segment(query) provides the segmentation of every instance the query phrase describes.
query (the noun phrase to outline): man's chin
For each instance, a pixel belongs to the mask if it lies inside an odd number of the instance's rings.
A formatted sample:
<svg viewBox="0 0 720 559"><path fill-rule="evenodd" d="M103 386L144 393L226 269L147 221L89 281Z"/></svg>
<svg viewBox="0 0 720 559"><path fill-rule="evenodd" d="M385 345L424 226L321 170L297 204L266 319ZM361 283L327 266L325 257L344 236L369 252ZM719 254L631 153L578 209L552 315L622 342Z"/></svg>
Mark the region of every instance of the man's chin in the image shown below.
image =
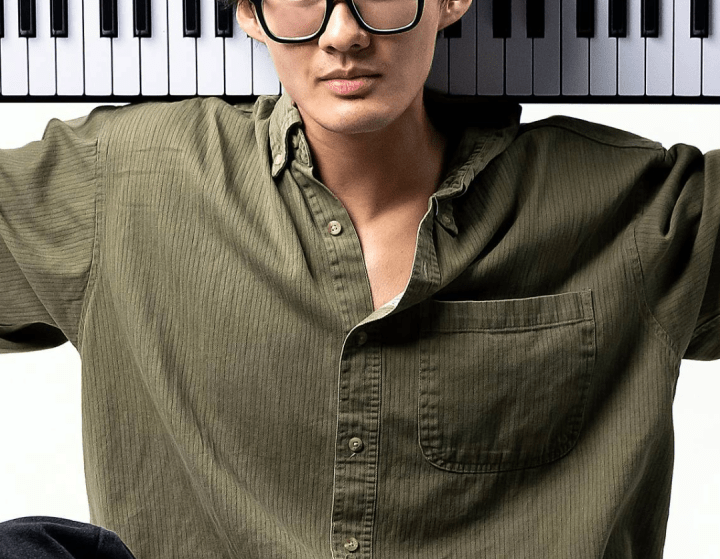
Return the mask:
<svg viewBox="0 0 720 559"><path fill-rule="evenodd" d="M345 135L369 133L376 132L386 127L394 120L392 116L387 114L387 110L382 110L368 106L362 107L359 104L353 107L342 107L338 110L333 112L327 111L316 120L323 128L329 131Z"/></svg>
<svg viewBox="0 0 720 559"><path fill-rule="evenodd" d="M386 127L390 123L386 120L375 118L352 122L345 121L338 123L331 123L326 126L322 126L327 130L338 134L349 135L354 135L371 133L379 131Z"/></svg>

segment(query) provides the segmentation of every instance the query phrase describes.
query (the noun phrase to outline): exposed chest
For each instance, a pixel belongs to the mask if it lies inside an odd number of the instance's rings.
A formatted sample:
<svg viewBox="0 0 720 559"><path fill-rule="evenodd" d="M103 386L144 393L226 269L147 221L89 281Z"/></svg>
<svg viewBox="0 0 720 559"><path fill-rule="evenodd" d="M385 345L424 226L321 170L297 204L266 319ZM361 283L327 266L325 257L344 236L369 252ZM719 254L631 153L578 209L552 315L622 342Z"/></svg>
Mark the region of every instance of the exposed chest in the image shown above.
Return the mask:
<svg viewBox="0 0 720 559"><path fill-rule="evenodd" d="M397 219L386 219L384 223L357 229L360 239L368 277L371 289L374 309L378 309L402 292L406 286L411 274L415 254L417 229L419 222L417 218Z"/></svg>

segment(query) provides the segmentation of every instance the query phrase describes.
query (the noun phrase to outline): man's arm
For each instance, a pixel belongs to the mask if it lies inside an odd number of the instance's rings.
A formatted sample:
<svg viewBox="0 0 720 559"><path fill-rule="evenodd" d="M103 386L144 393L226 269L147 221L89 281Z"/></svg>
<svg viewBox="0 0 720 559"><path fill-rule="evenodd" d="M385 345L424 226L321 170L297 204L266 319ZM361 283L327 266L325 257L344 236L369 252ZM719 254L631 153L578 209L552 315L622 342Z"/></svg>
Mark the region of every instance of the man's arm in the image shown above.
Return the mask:
<svg viewBox="0 0 720 559"><path fill-rule="evenodd" d="M57 516L88 522L89 514L83 467L80 388L81 382L79 354L69 343L61 347L40 351L0 355L0 435L4 449L0 455L0 521L24 516L41 515ZM41 138L49 121L54 118L66 121L83 117L100 105L94 104L0 104L0 150L19 148ZM41 322L25 329L26 341L43 339L51 346L67 341L61 330ZM18 326L0 326L0 348L3 339L12 340ZM0 299L5 301L12 295L7 285L0 284ZM8 316L7 310L0 306L0 315ZM4 242L0 241L1 250L8 252Z"/></svg>

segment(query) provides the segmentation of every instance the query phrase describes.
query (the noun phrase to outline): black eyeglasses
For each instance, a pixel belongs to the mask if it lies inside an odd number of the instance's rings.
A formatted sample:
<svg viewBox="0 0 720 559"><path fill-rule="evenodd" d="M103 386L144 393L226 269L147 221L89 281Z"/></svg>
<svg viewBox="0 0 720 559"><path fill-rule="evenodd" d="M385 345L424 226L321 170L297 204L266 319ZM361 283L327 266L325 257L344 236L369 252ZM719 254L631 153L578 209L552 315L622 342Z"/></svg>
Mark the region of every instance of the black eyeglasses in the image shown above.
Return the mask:
<svg viewBox="0 0 720 559"><path fill-rule="evenodd" d="M312 41L323 33L329 21L335 0L250 0L261 25L266 34L274 41L282 43L298 43ZM425 0L343 0L349 7L351 12L361 28L373 34L387 35L405 32L414 28L420 22Z"/></svg>

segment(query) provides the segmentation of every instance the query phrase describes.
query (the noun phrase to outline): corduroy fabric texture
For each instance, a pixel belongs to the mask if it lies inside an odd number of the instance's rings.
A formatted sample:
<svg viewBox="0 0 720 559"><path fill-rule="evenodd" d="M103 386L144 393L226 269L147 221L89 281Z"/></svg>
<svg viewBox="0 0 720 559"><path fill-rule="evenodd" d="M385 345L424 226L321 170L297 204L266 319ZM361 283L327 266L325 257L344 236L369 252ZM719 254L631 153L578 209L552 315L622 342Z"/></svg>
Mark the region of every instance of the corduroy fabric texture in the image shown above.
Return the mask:
<svg viewBox="0 0 720 559"><path fill-rule="evenodd" d="M411 280L399 298L374 312L359 239L343 206L317 178L298 111L286 97L261 97L254 105L230 106L215 98L99 109L83 120L50 123L42 141L0 155L0 352L30 351L70 341L81 355L84 456L92 522L116 531L138 559L404 559L501 557L547 559L662 557L674 452L671 409L680 360L720 358L720 151L703 155L687 145L670 149L623 132L561 116L520 127L518 106L463 105L428 97L431 118L455 141L454 156L420 226ZM330 221L340 222L340 234L329 232Z"/></svg>

